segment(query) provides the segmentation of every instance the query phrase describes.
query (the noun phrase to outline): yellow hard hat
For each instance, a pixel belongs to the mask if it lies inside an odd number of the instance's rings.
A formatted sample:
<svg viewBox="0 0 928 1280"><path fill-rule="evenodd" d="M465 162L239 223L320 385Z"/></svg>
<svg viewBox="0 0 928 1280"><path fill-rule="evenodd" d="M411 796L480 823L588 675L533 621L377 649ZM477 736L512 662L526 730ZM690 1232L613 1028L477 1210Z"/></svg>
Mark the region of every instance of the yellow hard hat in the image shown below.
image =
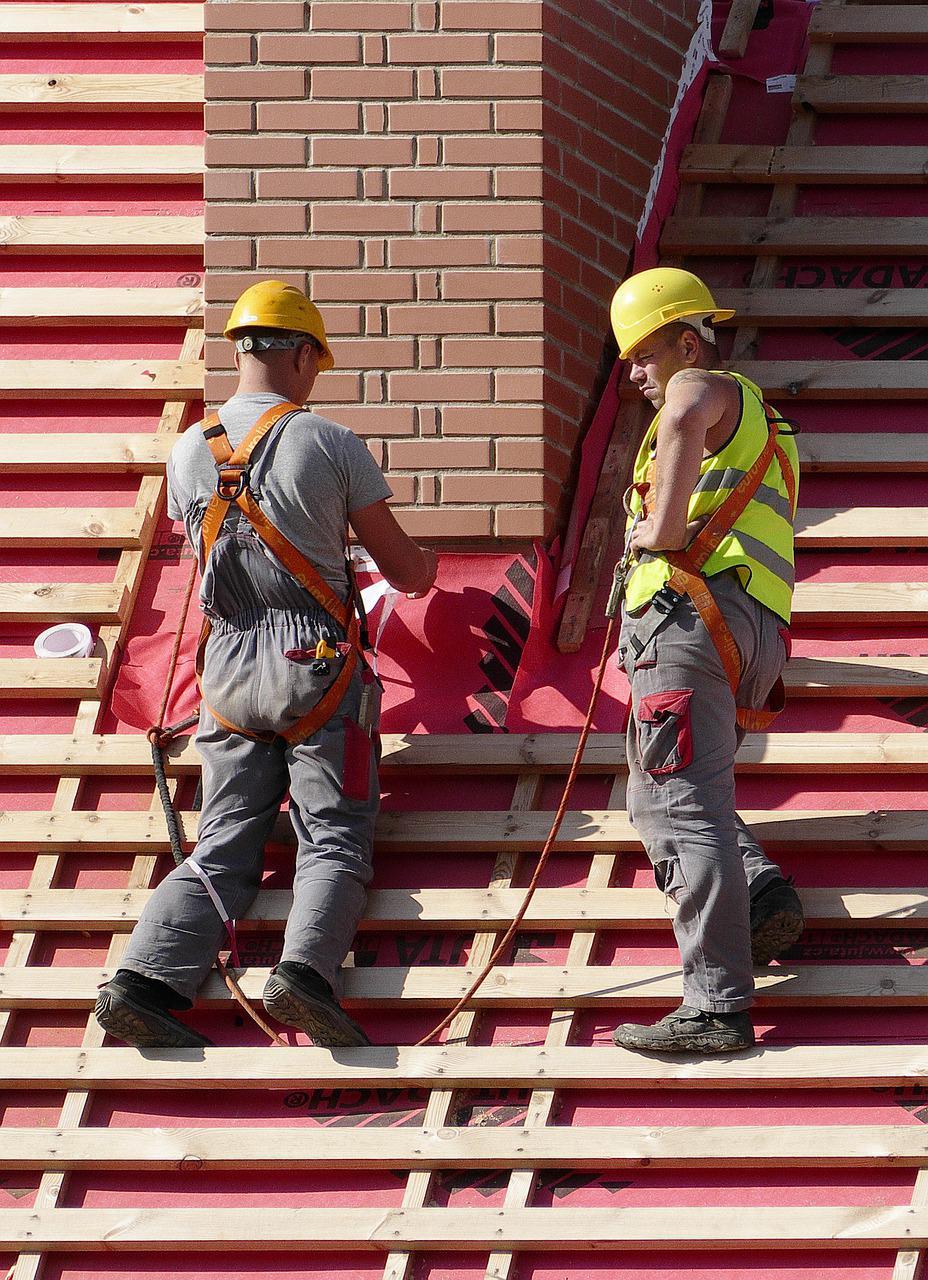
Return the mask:
<svg viewBox="0 0 928 1280"><path fill-rule="evenodd" d="M223 335L234 341L241 330L251 328L275 329L310 335L321 347L318 365L320 373L333 368L335 363L328 342L321 314L313 302L298 288L275 280L268 280L256 284L245 290L235 302Z"/></svg>
<svg viewBox="0 0 928 1280"><path fill-rule="evenodd" d="M690 317L710 317L714 322L734 316L734 311L718 308L712 295L705 283L692 273L678 268L658 267L635 274L620 285L613 296L610 311L612 325L618 344L620 357L624 358L641 342L663 326Z"/></svg>

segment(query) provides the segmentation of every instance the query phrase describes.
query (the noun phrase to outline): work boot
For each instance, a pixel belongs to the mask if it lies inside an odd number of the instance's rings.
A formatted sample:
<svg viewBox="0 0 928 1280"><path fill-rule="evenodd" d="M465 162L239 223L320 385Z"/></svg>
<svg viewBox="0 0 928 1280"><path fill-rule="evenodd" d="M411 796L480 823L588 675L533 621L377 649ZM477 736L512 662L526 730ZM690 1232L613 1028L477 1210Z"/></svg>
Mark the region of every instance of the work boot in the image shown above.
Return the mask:
<svg viewBox="0 0 928 1280"><path fill-rule="evenodd" d="M342 1009L329 984L308 965L284 961L269 976L263 994L264 1008L273 1016L284 1023L304 1031L316 1046L329 1048L367 1045L371 1043L362 1028Z"/></svg>
<svg viewBox="0 0 928 1280"><path fill-rule="evenodd" d="M704 1012L684 1005L652 1025L622 1024L614 1030L613 1039L617 1045L634 1050L659 1053L719 1054L736 1052L755 1045L753 1025L747 1012L723 1013Z"/></svg>
<svg viewBox="0 0 928 1280"><path fill-rule="evenodd" d="M168 1006L173 996L177 1007L189 1006L189 1002L178 996L162 983L128 971L120 971L100 991L94 1010L99 1025L112 1036L131 1046L144 1049L212 1047L211 1041L185 1025L170 1013Z"/></svg>
<svg viewBox="0 0 928 1280"><path fill-rule="evenodd" d="M781 877L777 877L764 886L750 904L750 921L752 962L755 967L766 966L796 943L804 930L804 919L801 901L791 882Z"/></svg>

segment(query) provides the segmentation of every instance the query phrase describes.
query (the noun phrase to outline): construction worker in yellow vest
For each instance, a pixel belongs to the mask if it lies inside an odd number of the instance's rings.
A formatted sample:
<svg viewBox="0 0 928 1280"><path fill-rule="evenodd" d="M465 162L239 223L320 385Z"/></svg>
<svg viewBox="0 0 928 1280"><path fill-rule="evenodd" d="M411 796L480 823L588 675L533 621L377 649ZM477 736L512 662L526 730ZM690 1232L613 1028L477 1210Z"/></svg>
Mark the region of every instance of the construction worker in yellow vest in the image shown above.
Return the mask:
<svg viewBox="0 0 928 1280"><path fill-rule="evenodd" d="M390 584L412 595L424 595L435 581L436 557L407 538L387 505L391 490L364 443L348 429L303 408L318 375L335 365L320 312L299 289L268 280L246 290L233 307L224 335L234 342L239 389L221 409L182 435L168 463L168 512L184 529L203 571L200 600L205 619L197 665L202 699L197 745L203 764L203 797L196 850L157 887L142 913L116 975L99 994L96 1019L113 1036L138 1047L193 1047L211 1043L173 1014L190 1008L225 938L235 948L234 922L249 909L260 887L264 849L287 791L297 845L293 892L281 959L264 986L264 1008L281 1022L302 1029L317 1046L368 1044L364 1031L342 1008L336 995L338 975L363 910L379 796L375 742L379 711L379 686L364 653L346 556L349 523Z"/></svg>
<svg viewBox="0 0 928 1280"><path fill-rule="evenodd" d="M659 268L635 274L618 288L612 302L611 321L632 382L657 411L639 451L626 503L631 559L626 579L619 657L632 684L628 738L628 811L652 864L657 884L676 907L673 925L683 964L683 1005L652 1025L623 1024L614 1031L614 1042L629 1049L666 1053L726 1053L752 1046L753 966L766 964L798 940L804 924L799 897L735 812L734 759L746 729L766 728L776 711L785 661L794 577L793 530L799 467L790 425L765 403L761 390L745 376L720 369L714 324L734 314L718 307L707 285L686 270Z"/></svg>

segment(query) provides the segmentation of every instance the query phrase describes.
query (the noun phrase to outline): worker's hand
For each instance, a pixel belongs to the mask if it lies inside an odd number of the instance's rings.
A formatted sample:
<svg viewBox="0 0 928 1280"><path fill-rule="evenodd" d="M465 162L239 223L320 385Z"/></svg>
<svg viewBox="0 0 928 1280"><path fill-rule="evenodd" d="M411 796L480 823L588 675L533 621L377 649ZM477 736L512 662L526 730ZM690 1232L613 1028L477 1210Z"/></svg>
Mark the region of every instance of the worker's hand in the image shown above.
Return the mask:
<svg viewBox="0 0 928 1280"><path fill-rule="evenodd" d="M433 588L438 568L438 558L435 552L428 548L420 547L419 549L425 561L425 571L429 584L419 591L406 593L408 599L419 599L425 597Z"/></svg>
<svg viewBox="0 0 928 1280"><path fill-rule="evenodd" d="M641 551L655 552L671 550L679 550L688 547L707 522L708 516L687 523L682 533L682 537L672 538L661 534L652 516L638 524L633 533L631 541L631 550L633 555L638 555Z"/></svg>

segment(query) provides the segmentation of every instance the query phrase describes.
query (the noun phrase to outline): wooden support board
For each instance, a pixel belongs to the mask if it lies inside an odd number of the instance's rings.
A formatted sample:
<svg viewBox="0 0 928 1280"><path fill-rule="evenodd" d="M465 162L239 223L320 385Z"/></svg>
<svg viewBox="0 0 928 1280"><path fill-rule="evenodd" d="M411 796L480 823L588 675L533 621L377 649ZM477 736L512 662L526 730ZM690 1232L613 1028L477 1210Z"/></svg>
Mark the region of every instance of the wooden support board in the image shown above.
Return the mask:
<svg viewBox="0 0 928 1280"><path fill-rule="evenodd" d="M5 472L69 474L78 474L91 467L97 474L163 474L167 457L180 435L172 433L74 433L55 437L29 434L0 435L0 464Z"/></svg>
<svg viewBox="0 0 928 1280"><path fill-rule="evenodd" d="M0 251L40 250L47 253L70 254L80 248L103 254L143 254L174 253L181 251L202 252L203 238L203 218L192 216L138 216L124 215L79 217L35 214L0 218Z"/></svg>
<svg viewBox="0 0 928 1280"><path fill-rule="evenodd" d="M878 252L922 254L928 234L928 217L883 217L878 219L830 216L765 218L760 217L701 216L682 219L673 216L667 219L661 239L661 250L669 253L735 255L747 253L758 255L794 255L812 252L830 256L851 253L869 255Z"/></svg>
<svg viewBox="0 0 928 1280"><path fill-rule="evenodd" d="M797 82L796 97L803 105L823 114L834 113L900 114L925 113L928 109L928 87L924 77L882 74L878 75L836 75L800 77Z"/></svg>
<svg viewBox="0 0 928 1280"><path fill-rule="evenodd" d="M121 110L129 106L135 111L177 109L189 109L203 103L203 77L198 75L96 73L84 74L52 70L42 74L0 74L0 110L21 110L27 107L32 110Z"/></svg>
<svg viewBox="0 0 928 1280"><path fill-rule="evenodd" d="M839 360L835 362L790 360L759 360L742 359L739 363L739 371L762 387L771 399L786 397L825 400L859 400L928 399L928 374L920 367L924 361L867 361ZM629 384L620 390L625 399L634 399L639 393Z"/></svg>
<svg viewBox="0 0 928 1280"><path fill-rule="evenodd" d="M0 175L5 183L30 183L40 180L59 182L154 183L176 182L197 183L201 182L204 166L202 147L178 144L127 146L123 145L47 144L0 145Z"/></svg>
<svg viewBox="0 0 928 1280"><path fill-rule="evenodd" d="M141 398L153 400L194 400L203 394L203 369L201 364L160 359L150 360L19 360L0 360L0 399L21 398Z"/></svg>
<svg viewBox="0 0 928 1280"><path fill-rule="evenodd" d="M75 619L96 623L108 623L121 620L129 607L124 584L44 583L0 583L0 611L12 619L47 624Z"/></svg>
<svg viewBox="0 0 928 1280"><path fill-rule="evenodd" d="M840 44L845 43L864 43L868 44L924 42L928 41L928 6L922 3L896 4L891 2L883 4L863 3L840 7L822 3L812 13L809 31L810 40L814 43Z"/></svg>
<svg viewBox="0 0 928 1280"><path fill-rule="evenodd" d="M716 183L720 182L826 184L846 185L857 182L922 185L928 180L923 147L903 146L854 147L835 145L811 146L778 146L692 143L684 149L679 173L685 182Z"/></svg>
<svg viewBox="0 0 928 1280"><path fill-rule="evenodd" d="M108 674L108 663L100 657L64 659L0 658L0 694L20 698L91 698L99 696Z"/></svg>
<svg viewBox="0 0 928 1280"><path fill-rule="evenodd" d="M55 324L96 326L103 322L148 326L182 325L186 328L203 326L203 293L194 287L130 288L84 286L79 288L34 288L0 287L0 324L17 328ZM79 437L89 444L93 441L100 449L108 442L108 436L93 435ZM43 437L33 441L16 435L22 446L41 447ZM59 435L54 438L57 443L70 442Z"/></svg>
<svg viewBox="0 0 928 1280"><path fill-rule="evenodd" d="M733 327L742 323L779 328L861 325L869 327L920 327L925 321L925 306L918 288L875 290L869 289L718 289L717 296L718 303L737 312L734 320L722 322L721 327ZM917 445L920 437L905 438L892 433L868 433L859 433L857 438L878 440L883 450L891 446L905 447L906 443ZM798 442L801 448L814 433L803 433ZM848 439L848 433L841 433L841 440ZM928 281L928 271L921 277Z"/></svg>
<svg viewBox="0 0 928 1280"><path fill-rule="evenodd" d="M88 509L78 508L5 508L0 511L0 547L59 547L68 548L92 545L101 548L140 546L143 518L133 507Z"/></svg>
<svg viewBox="0 0 928 1280"><path fill-rule="evenodd" d="M90 4L58 3L18 3L12 1L3 5L3 21L0 37L1 42L30 41L43 37L78 42L83 41L118 40L137 41L141 36L146 40L172 41L178 38L203 36L203 6L199 3L113 3L107 0Z"/></svg>

